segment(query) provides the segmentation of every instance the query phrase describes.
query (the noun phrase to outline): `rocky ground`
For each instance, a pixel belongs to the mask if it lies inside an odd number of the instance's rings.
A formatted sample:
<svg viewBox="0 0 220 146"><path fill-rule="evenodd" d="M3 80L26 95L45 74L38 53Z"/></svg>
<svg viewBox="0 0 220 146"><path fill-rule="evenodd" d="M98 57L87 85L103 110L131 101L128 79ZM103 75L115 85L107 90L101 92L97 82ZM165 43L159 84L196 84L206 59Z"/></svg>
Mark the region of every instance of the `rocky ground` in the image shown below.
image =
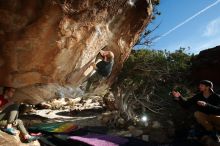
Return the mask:
<svg viewBox="0 0 220 146"><path fill-rule="evenodd" d="M172 128L173 124L172 121L166 121L170 128L163 127L159 121L153 121L149 123L148 121L138 121L134 122L132 121L126 122L126 120L120 116L119 112L115 110L106 110L106 101L104 101L98 96L92 96L86 99L79 97L74 99L68 98L53 99L53 100L46 102L40 104L35 106L27 105L22 105L22 116L20 116L23 120L26 126L30 126L37 123L48 122L55 122L72 121L81 127L88 126L103 126L107 128L108 134L123 136L136 137L142 139L146 141L153 141L161 143L166 142L171 142L171 138L174 133L174 128ZM111 106L111 100L108 100L108 106ZM157 137L160 136L160 139Z"/></svg>
<svg viewBox="0 0 220 146"><path fill-rule="evenodd" d="M19 137L18 135L14 136L8 135L9 134L2 132L0 129L0 145L3 146L13 146L11 145L16 146L40 146L40 143L37 141L36 141L29 143L25 143L21 142Z"/></svg>
<svg viewBox="0 0 220 146"><path fill-rule="evenodd" d="M168 118L163 120L161 119L156 120L152 119L146 119L149 117L142 117L142 119L137 119L134 121L128 121L120 115L118 111L113 109L114 102L110 99L104 99L98 96L92 96L85 98L80 97L74 98L62 98L54 99L50 101L39 104L34 106L25 104L21 105L20 118L24 121L26 128L34 124L43 123L63 122L68 121L72 121L80 127L84 127L88 126L93 127L104 127L107 134L122 136L130 137L134 137L151 143L151 142L159 144L170 144L179 138L187 140L186 134L181 135L177 136L176 134L178 131L175 126L172 120ZM0 145L4 145L7 146L12 144L24 146L29 144L23 144L19 141L19 137L17 135L16 137L10 136L0 131L0 139L5 139L0 141ZM38 146L40 144L37 142L28 145L34 146ZM212 141L209 138L205 141Z"/></svg>

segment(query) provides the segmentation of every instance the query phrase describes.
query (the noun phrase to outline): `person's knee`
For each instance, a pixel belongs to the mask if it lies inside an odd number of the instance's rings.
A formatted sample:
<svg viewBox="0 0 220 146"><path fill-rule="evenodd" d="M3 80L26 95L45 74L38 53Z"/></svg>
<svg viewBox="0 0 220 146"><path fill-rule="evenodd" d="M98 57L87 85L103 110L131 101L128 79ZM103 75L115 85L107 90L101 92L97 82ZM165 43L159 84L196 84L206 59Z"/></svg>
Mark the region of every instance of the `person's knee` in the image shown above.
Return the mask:
<svg viewBox="0 0 220 146"><path fill-rule="evenodd" d="M209 119L208 115L205 114L205 113L198 111L197 110L194 114L194 116L197 122L199 123L203 123L209 121Z"/></svg>
<svg viewBox="0 0 220 146"><path fill-rule="evenodd" d="M194 111L194 116L195 118L199 117L201 113L197 111L195 113Z"/></svg>
<svg viewBox="0 0 220 146"><path fill-rule="evenodd" d="M18 125L24 124L23 123L23 121L19 119L16 120L17 124Z"/></svg>
<svg viewBox="0 0 220 146"><path fill-rule="evenodd" d="M194 116L197 120L204 119L206 116L207 115L201 112L197 111L194 113Z"/></svg>

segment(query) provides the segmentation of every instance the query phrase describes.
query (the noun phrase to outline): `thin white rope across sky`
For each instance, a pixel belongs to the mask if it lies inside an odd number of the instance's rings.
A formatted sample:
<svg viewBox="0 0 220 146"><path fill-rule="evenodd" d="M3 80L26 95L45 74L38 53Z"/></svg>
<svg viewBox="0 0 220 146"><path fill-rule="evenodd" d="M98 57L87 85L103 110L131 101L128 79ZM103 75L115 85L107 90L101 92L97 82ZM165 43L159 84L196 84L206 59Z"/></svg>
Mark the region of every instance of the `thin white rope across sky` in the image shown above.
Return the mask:
<svg viewBox="0 0 220 146"><path fill-rule="evenodd" d="M168 31L159 37L152 41L155 42L156 42L162 38L168 35L185 24L192 20L196 17L203 13L214 6L220 3L220 0L218 0L213 3L209 5L203 9L193 15L179 24Z"/></svg>

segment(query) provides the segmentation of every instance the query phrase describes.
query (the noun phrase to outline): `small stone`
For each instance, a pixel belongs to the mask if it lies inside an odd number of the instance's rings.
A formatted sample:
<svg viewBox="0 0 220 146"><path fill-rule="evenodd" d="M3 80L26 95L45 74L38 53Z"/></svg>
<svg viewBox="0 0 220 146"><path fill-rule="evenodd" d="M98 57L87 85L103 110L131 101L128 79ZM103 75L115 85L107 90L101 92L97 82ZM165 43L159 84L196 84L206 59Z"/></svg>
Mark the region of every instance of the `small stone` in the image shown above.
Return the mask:
<svg viewBox="0 0 220 146"><path fill-rule="evenodd" d="M86 102L86 104L90 104L94 101L92 99L88 99Z"/></svg>
<svg viewBox="0 0 220 146"><path fill-rule="evenodd" d="M124 125L125 124L125 120L123 118L119 118L118 121L119 124Z"/></svg>
<svg viewBox="0 0 220 146"><path fill-rule="evenodd" d="M130 133L123 135L126 137L132 137L132 134Z"/></svg>
<svg viewBox="0 0 220 146"><path fill-rule="evenodd" d="M149 135L142 135L142 140L146 141L147 143L149 140Z"/></svg>
<svg viewBox="0 0 220 146"><path fill-rule="evenodd" d="M146 122L144 124L145 127L148 127L150 125L148 124L150 123Z"/></svg>
<svg viewBox="0 0 220 146"><path fill-rule="evenodd" d="M152 128L156 128L156 129L161 127L161 124L157 121L153 121Z"/></svg>
<svg viewBox="0 0 220 146"><path fill-rule="evenodd" d="M135 127L133 126L129 126L128 129L130 131L135 129Z"/></svg>
<svg viewBox="0 0 220 146"><path fill-rule="evenodd" d="M143 134L143 130L139 130L135 129L136 130L131 131L132 136L137 137Z"/></svg>
<svg viewBox="0 0 220 146"><path fill-rule="evenodd" d="M82 99L82 97L78 97L71 100L71 101L75 103L80 103Z"/></svg>
<svg viewBox="0 0 220 146"><path fill-rule="evenodd" d="M174 125L173 121L169 120L166 122L169 123L172 127Z"/></svg>
<svg viewBox="0 0 220 146"><path fill-rule="evenodd" d="M121 131L116 134L120 136L130 137L133 135L129 132L131 131Z"/></svg>
<svg viewBox="0 0 220 146"><path fill-rule="evenodd" d="M128 128L130 132L132 135L132 136L137 137L143 134L143 130L140 130L136 128L133 126L129 126Z"/></svg>
<svg viewBox="0 0 220 146"><path fill-rule="evenodd" d="M104 117L103 116L102 121L103 124L107 124L110 119L109 117Z"/></svg>

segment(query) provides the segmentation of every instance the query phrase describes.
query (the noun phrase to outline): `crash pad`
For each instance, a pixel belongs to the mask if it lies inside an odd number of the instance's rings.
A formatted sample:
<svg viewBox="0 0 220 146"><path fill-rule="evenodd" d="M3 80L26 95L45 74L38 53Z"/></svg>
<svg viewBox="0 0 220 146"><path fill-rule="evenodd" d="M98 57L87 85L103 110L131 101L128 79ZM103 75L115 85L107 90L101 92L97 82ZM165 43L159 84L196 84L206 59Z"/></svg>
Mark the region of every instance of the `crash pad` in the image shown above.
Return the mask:
<svg viewBox="0 0 220 146"><path fill-rule="evenodd" d="M74 141L79 141L86 144L93 146L118 146L126 143L129 141L125 138L124 138L116 136L107 135L97 134L87 134L89 135L81 136L70 136L69 138Z"/></svg>
<svg viewBox="0 0 220 146"><path fill-rule="evenodd" d="M28 128L30 132L31 131L35 132L50 133L69 133L73 131L78 129L79 127L73 123L71 122L57 122L53 123L43 123L34 125Z"/></svg>

